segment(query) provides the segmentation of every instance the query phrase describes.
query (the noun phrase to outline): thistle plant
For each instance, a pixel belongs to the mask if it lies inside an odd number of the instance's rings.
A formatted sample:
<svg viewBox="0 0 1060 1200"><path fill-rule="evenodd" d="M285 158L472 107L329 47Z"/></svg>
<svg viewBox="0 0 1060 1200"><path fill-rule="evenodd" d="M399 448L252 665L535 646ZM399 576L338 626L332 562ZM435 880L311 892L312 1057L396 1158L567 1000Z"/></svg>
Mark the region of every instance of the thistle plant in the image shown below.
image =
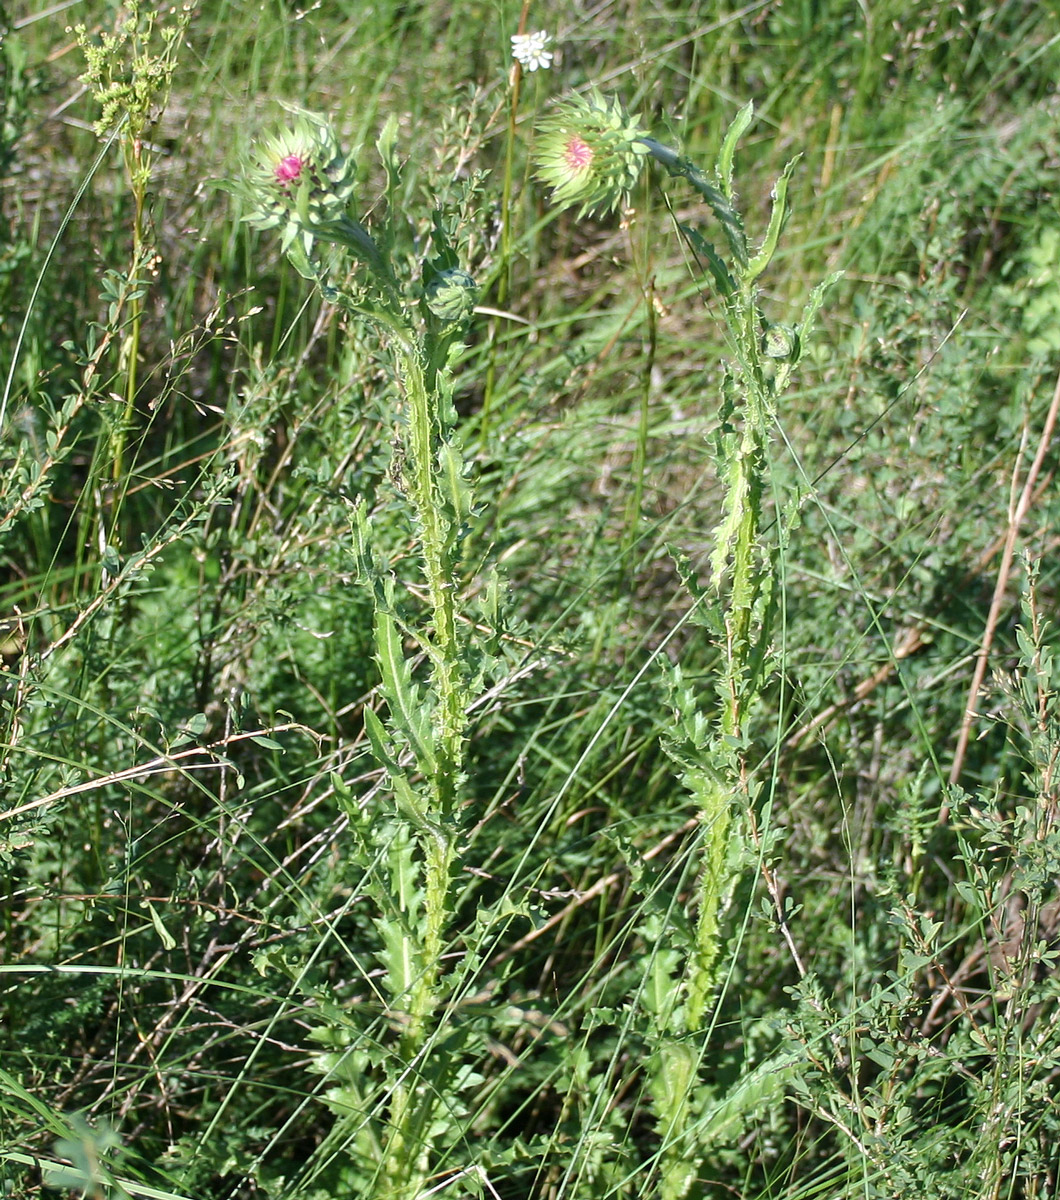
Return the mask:
<svg viewBox="0 0 1060 1200"><path fill-rule="evenodd" d="M386 861L391 878L375 892L386 961L385 986L389 1014L400 1014L396 1050L382 1066L390 1074L386 1124L373 1143L379 1147L375 1174L387 1196L412 1198L422 1193L430 1164L422 1131L430 1125L440 1089L425 1082L424 1058L431 1043L434 1015L442 1000L440 969L451 900L451 873L460 830L467 714L473 673L469 652L458 631L459 545L471 508L471 493L456 437L449 371L456 340L473 312L477 291L473 277L459 266L440 212L435 211L431 256L423 263L419 281L402 285L391 261L386 228L375 238L355 216L356 164L341 148L330 120L288 105L292 120L286 131L260 142L240 184L234 187L250 207L244 218L259 229L281 231L281 246L295 269L316 284L323 298L376 331L395 368L402 392L402 410L393 414L396 474L416 531L416 554L402 564L421 575L426 613L400 598L394 568L374 546L370 515L363 497L352 505L352 552L361 579L374 597L376 654L386 715L364 709L365 732L387 779L394 806L388 820L368 822L339 779L335 782L368 859ZM397 175L392 122L377 142L394 196ZM417 678L412 663L421 655L427 662L426 678ZM346 1104L363 1102L362 1090L345 1095Z"/></svg>
<svg viewBox="0 0 1060 1200"><path fill-rule="evenodd" d="M553 204L577 209L579 216L612 212L627 205L634 187L651 161L691 186L706 205L723 237L723 251L696 227L680 225L679 230L718 295L732 358L725 368L714 454L723 493L721 519L713 532L709 587L701 588L688 564L677 562L695 603L689 618L707 627L720 650L713 715L706 715L692 688L676 668L669 673L675 727L666 747L684 785L698 802L702 855L695 892L695 914L684 967L673 976L669 1001L660 1004L658 981L645 991L645 1009L656 1040L647 1081L661 1143L659 1196L679 1200L690 1190L703 1148L702 1123L697 1124L693 1097L698 1084L697 1066L719 977L722 918L738 872L760 859L782 925L783 917L767 858L768 805L754 776L750 721L771 661L774 570L771 552L763 542L763 504L777 399L798 361L806 333L830 280L813 291L795 326L774 322L766 316L756 283L774 255L788 211L787 186L795 163L789 163L774 186L771 218L760 244L752 246L735 203L733 164L738 140L752 122L752 105L743 108L727 131L712 174L655 140L617 100L593 91L565 100L540 124L535 152L538 179L550 187Z"/></svg>

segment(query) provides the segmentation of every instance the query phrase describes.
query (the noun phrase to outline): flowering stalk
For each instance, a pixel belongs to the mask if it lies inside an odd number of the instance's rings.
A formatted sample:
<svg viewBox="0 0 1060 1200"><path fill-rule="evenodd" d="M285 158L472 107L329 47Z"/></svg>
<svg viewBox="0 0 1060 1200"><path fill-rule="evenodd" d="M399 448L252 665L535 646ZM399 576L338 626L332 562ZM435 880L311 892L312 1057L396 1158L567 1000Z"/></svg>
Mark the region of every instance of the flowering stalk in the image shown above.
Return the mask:
<svg viewBox="0 0 1060 1200"><path fill-rule="evenodd" d="M546 32L525 32L530 0L524 0L519 22L519 32L511 36L512 64L509 75L508 119L501 192L500 268L496 288L496 304L502 309L507 301L511 280L511 238L512 192L516 138L516 129L523 73L550 68L554 54L548 48L553 38ZM497 370L497 320L493 318L487 330L488 358L480 420L480 442L483 446L488 439Z"/></svg>
<svg viewBox="0 0 1060 1200"><path fill-rule="evenodd" d="M617 100L594 91L564 100L539 126L536 149L537 177L552 189L551 200L560 207L577 207L579 215L608 213L627 205L635 184L650 159L659 163L670 176L686 180L707 204L726 237L728 260L696 229L682 225L679 230L706 269L723 301L723 315L735 354L724 383L717 457L726 488L722 520L715 530L711 557L712 587L724 611L726 667L718 688L722 702L721 733L735 744L743 732L747 706L754 694L769 634L764 602L770 575L758 550L762 496L776 397L789 378L801 351L801 330L812 320L830 280L812 293L798 329L768 322L759 303L757 281L773 256L787 212L787 186L794 163L788 164L774 188L772 216L760 246L751 248L734 201L733 160L738 139L747 129L754 113L751 104L742 109L726 134L712 176L650 136L636 116L628 114Z"/></svg>
<svg viewBox="0 0 1060 1200"><path fill-rule="evenodd" d="M101 108L93 129L99 139L118 141L133 207L127 295L127 334L121 344L119 360L122 405L111 431L111 478L116 495L120 493L125 472L126 443L133 424L137 390L144 294L157 273L158 255L150 243L150 219L147 209L148 189L153 171L154 155L146 136L167 105L178 53L192 15L191 5L154 12L140 0L127 0L114 31L91 36L83 24L74 28L87 68L79 78ZM118 504L115 500L110 516L111 529L103 541L113 544L117 539Z"/></svg>
<svg viewBox="0 0 1060 1200"><path fill-rule="evenodd" d="M705 846L697 888L695 926L683 980L676 985L682 1001L645 1007L659 1039L647 1072L661 1142L659 1195L665 1200L683 1200L695 1177L696 1134L691 1096L698 1082L687 1038L704 1032L717 982L722 919L732 885L741 838L758 839L748 729L749 716L760 691L770 652L773 572L769 555L761 545L763 502L776 400L799 357L803 333L815 314L830 280L813 291L796 329L770 323L762 310L756 282L774 255L787 211L787 186L794 164L789 164L774 187L772 214L764 237L757 247L750 246L734 199L733 162L737 141L753 119L750 104L739 113L727 133L711 175L651 137L617 101L594 92L564 100L540 125L536 151L537 177L551 188L553 203L585 214L610 212L627 205L634 186L650 160L689 185L700 195L723 232L727 253L723 255L697 228L678 227L717 291L734 361L726 367L715 456L724 490L721 520L714 531L709 590L699 589L691 571L683 571L697 605L703 606L720 642L721 665L715 682L720 711L712 722L699 712L690 688L676 675L670 680L675 710L674 734L665 746L699 805L699 819ZM780 919L779 898L770 886Z"/></svg>
<svg viewBox="0 0 1060 1200"><path fill-rule="evenodd" d="M472 503L454 433L455 415L449 394L448 367L453 341L473 312L476 294L474 279L458 267L436 221L434 258L424 264L418 295L405 295L385 251L352 213L356 171L326 118L288 106L294 117L290 129L261 143L238 191L250 202L246 219L259 228L280 230L282 249L299 272L316 283L325 299L377 327L390 351L405 402L398 430L400 481L413 516L429 613L426 623L403 610L396 599L392 567L374 555L366 504L357 502L353 520L354 550L362 578L373 589L380 692L388 708L386 725L370 707L364 711L365 729L375 754L387 774L400 818L418 846L419 865L395 850L393 892L407 898L415 890L418 921L407 920L392 932L392 953L387 975L392 1010L403 1012L391 1085L387 1130L380 1139L381 1177L392 1200L412 1200L423 1191L430 1164L422 1132L432 1121L439 1094L419 1082L434 1014L441 1000L441 965L450 908L452 870L457 840L471 672L457 633L458 538ZM348 252L364 266L356 293L341 283L342 269L330 274L319 247ZM416 682L404 642L411 635L429 663L426 689ZM391 125L378 142L390 178L395 177Z"/></svg>

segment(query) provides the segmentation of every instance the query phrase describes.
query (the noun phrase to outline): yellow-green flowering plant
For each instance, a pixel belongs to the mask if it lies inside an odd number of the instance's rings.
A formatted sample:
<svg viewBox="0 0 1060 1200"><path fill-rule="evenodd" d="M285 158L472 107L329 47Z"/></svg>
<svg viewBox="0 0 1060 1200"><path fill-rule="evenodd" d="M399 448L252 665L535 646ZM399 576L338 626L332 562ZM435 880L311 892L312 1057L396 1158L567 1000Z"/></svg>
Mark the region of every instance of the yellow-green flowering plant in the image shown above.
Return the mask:
<svg viewBox="0 0 1060 1200"><path fill-rule="evenodd" d="M93 127L98 138L119 146L132 202L130 258L120 301L128 317L127 334L121 340L119 363L120 383L111 390L124 400L117 415L111 418L111 478L117 485L126 471L126 444L134 424L135 406L140 385L139 368L144 296L158 274L160 258L154 242L150 190L157 154L148 135L167 107L180 48L191 20L192 4L167 8L151 6L140 0L126 0L113 31L91 35L83 23L72 28L84 56L86 70L79 78L100 109ZM90 540L108 541L116 523L110 513L110 531Z"/></svg>

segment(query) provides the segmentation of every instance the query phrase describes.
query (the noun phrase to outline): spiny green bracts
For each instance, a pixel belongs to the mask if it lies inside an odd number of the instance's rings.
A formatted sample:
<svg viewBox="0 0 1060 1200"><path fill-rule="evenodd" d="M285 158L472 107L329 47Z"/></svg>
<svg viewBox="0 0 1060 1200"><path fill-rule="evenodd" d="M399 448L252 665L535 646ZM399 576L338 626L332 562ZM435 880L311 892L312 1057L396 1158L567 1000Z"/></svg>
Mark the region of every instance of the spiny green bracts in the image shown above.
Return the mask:
<svg viewBox="0 0 1060 1200"><path fill-rule="evenodd" d="M474 277L459 268L449 268L436 273L426 285L424 291L424 299L429 312L439 320L448 323L458 323L466 321L472 315L478 294L478 289Z"/></svg>
<svg viewBox="0 0 1060 1200"><path fill-rule="evenodd" d="M324 117L290 105L284 105L296 117L291 126L278 134L264 139L255 147L252 164L245 174L247 189L257 207L244 218L260 229L281 228L284 252L298 239L308 255L316 230L322 232L335 223L348 219L348 208L354 192L355 162L343 153L330 122Z"/></svg>
<svg viewBox="0 0 1060 1200"><path fill-rule="evenodd" d="M614 97L605 97L594 90L583 96L575 96L561 103L539 126L535 157L537 178L552 188L551 202L562 207L580 205L579 217L594 212L608 212L628 203L629 196L639 177L650 148L645 143L647 134L640 126L638 118L627 113Z"/></svg>
<svg viewBox="0 0 1060 1200"><path fill-rule="evenodd" d="M393 286L389 268L367 230L348 213L355 185L355 161L343 152L329 119L289 104L283 105L296 118L289 128L277 135L263 139L255 148L251 166L245 171L241 187L231 189L242 193L254 207L243 219L260 229L281 228L282 250L301 273L312 280L319 277L312 260L314 240L344 245L360 257L386 286Z"/></svg>

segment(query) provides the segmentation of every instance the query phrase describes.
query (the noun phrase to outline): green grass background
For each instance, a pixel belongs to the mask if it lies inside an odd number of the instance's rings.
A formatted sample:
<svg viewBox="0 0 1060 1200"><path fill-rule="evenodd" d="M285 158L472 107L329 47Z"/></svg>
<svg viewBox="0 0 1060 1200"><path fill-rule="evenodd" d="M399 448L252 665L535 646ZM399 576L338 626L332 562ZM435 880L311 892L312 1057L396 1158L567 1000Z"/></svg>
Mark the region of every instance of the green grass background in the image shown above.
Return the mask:
<svg viewBox="0 0 1060 1200"><path fill-rule="evenodd" d="M405 261L422 258L436 203L458 213L462 255L483 290L456 376L455 400L480 507L464 545L465 585L508 668L472 713L467 819L446 970L453 985L429 1055L440 1099L434 1124L421 1130L436 1194L543 1200L672 1196L674 1158L690 1165L685 1195L700 1197L1053 1197L1057 1188L1058 715L1055 613L1060 513L1055 446L1043 436L1060 366L1060 23L1050 5L1016 2L530 3L211 2L194 8L167 104L152 127L146 234L158 257L143 294L135 416L114 478L125 325L108 325L131 260L133 200L115 148L101 145L73 26L112 30L115 5L6 6L0 206L0 779L0 1174L9 1195L339 1198L388 1195L375 1168L399 1017L379 999L391 921L370 901L395 869L359 827L391 811L360 715L376 693L371 596L357 581L348 505L367 498L378 544L400 562L412 530L392 503L396 384L370 336L321 303L222 187L291 101L330 115L360 164L359 215L370 227L386 183L373 143L394 115L404 189L390 218ZM779 603L774 666L750 736L759 784L754 836L735 849L720 985L707 1031L687 1043L686 1073L661 1071L665 999L680 979L707 830L664 747L676 722L659 657L678 663L709 719L717 651L676 562L704 578L722 493L711 452L727 349L713 293L675 226L710 222L687 194L647 177L627 213L595 221L552 212L528 168L536 116L568 90L595 86L620 98L659 139L708 167L736 110L753 99L757 116L736 157L737 191L750 228L764 230L773 181L795 155L791 216L762 292L772 318L793 320L815 283L840 270L779 413L766 507ZM523 76L512 137L509 40L521 19L555 36L553 69ZM1001 599L974 733L951 784L960 729L995 590ZM660 1123L659 1078L688 1103L678 1136ZM503 255L501 195L510 153L510 256ZM1017 528L1013 514L1040 445L1045 448Z"/></svg>

